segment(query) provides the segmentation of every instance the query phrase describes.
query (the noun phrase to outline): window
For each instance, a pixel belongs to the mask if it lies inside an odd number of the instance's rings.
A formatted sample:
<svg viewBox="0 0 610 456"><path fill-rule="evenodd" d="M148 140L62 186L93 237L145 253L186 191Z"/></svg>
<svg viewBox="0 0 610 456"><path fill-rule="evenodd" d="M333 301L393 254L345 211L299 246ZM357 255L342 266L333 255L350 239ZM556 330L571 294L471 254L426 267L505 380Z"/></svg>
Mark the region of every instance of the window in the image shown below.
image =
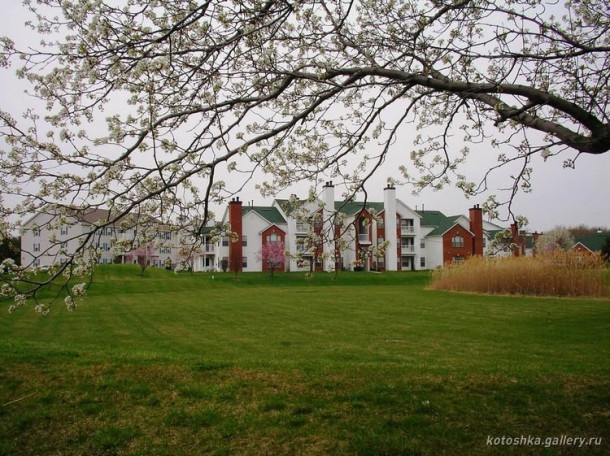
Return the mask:
<svg viewBox="0 0 610 456"><path fill-rule="evenodd" d="M247 257L242 257L242 266L243 268L247 268L248 266L248 262Z"/></svg>
<svg viewBox="0 0 610 456"><path fill-rule="evenodd" d="M296 242L296 246L297 252L302 252L306 251L306 246L305 239L303 238L297 238Z"/></svg>
<svg viewBox="0 0 610 456"><path fill-rule="evenodd" d="M33 251L36 252L40 252L40 243L34 243L33 246Z"/></svg>
<svg viewBox="0 0 610 456"><path fill-rule="evenodd" d="M424 249L426 245L425 243L425 239L423 237L420 241L420 248Z"/></svg>
<svg viewBox="0 0 610 456"><path fill-rule="evenodd" d="M267 236L267 243L275 244L280 242L280 237L278 234L274 233L273 233Z"/></svg>
<svg viewBox="0 0 610 456"><path fill-rule="evenodd" d="M228 247L229 243L229 239L228 236L224 236L222 239L222 246L224 247Z"/></svg>
<svg viewBox="0 0 610 456"><path fill-rule="evenodd" d="M107 252L108 251L110 250L110 247L108 243L106 242L105 241L102 245L102 250Z"/></svg>
<svg viewBox="0 0 610 456"><path fill-rule="evenodd" d="M420 267L425 268L426 266L426 259L425 257L421 257L420 260Z"/></svg>
<svg viewBox="0 0 610 456"><path fill-rule="evenodd" d="M161 233L157 233L156 237L161 239L162 240L171 240L172 237L171 232L159 232Z"/></svg>
<svg viewBox="0 0 610 456"><path fill-rule="evenodd" d="M247 246L247 237L246 235L242 235L242 246Z"/></svg>
<svg viewBox="0 0 610 456"><path fill-rule="evenodd" d="M40 229L33 229L33 236L35 237L39 237L40 235Z"/></svg>
<svg viewBox="0 0 610 456"><path fill-rule="evenodd" d="M457 234L452 237L452 247L464 247L464 239L461 235Z"/></svg>
<svg viewBox="0 0 610 456"><path fill-rule="evenodd" d="M299 221L296 225L296 230L299 232L305 232L309 231L310 228L310 224L308 222Z"/></svg>
<svg viewBox="0 0 610 456"><path fill-rule="evenodd" d="M453 263L462 263L464 261L464 257L457 255L459 256L454 256L452 260Z"/></svg>
<svg viewBox="0 0 610 456"><path fill-rule="evenodd" d="M68 235L68 227L66 226L62 226L60 231L61 235Z"/></svg>
<svg viewBox="0 0 610 456"><path fill-rule="evenodd" d="M384 237L385 236L379 236L378 239L378 244L383 244L385 242Z"/></svg>

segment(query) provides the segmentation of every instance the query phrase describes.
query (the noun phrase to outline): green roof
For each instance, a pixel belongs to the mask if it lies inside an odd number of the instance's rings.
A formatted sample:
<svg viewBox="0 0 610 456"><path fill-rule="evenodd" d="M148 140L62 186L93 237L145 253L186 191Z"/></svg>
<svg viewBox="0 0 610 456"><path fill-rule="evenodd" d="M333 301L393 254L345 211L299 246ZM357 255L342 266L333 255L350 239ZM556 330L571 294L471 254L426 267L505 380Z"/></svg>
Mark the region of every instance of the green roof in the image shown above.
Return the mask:
<svg viewBox="0 0 610 456"><path fill-rule="evenodd" d="M430 210L424 211L418 210L417 213L422 217L420 222L422 226L439 226L448 218L442 212L433 210L431 212Z"/></svg>
<svg viewBox="0 0 610 456"><path fill-rule="evenodd" d="M305 200L298 200L297 204L293 204L290 199L275 199L275 201L287 215L291 215L295 210L299 208L301 204L305 203Z"/></svg>
<svg viewBox="0 0 610 456"><path fill-rule="evenodd" d="M378 214L384 210L384 202L372 202L350 201L344 201L342 202L335 202L335 210L336 210L348 215L353 215L365 209L368 211L373 210Z"/></svg>
<svg viewBox="0 0 610 456"><path fill-rule="evenodd" d="M215 226L203 226L200 230L200 234L210 234L214 227Z"/></svg>
<svg viewBox="0 0 610 456"><path fill-rule="evenodd" d="M441 211L416 211L422 218L420 222L422 226L434 227L434 230L427 235L429 236L439 236L443 234L456 224L461 215L449 216L444 215Z"/></svg>
<svg viewBox="0 0 610 456"><path fill-rule="evenodd" d="M286 224L286 221L279 211L276 207L266 206L242 206L242 216L244 216L250 212L254 211L270 223L273 224Z"/></svg>
<svg viewBox="0 0 610 456"><path fill-rule="evenodd" d="M604 232L599 232L588 236L584 236L575 238L575 243L580 243L586 247L592 252L601 251L603 245L607 237L610 237L610 233Z"/></svg>

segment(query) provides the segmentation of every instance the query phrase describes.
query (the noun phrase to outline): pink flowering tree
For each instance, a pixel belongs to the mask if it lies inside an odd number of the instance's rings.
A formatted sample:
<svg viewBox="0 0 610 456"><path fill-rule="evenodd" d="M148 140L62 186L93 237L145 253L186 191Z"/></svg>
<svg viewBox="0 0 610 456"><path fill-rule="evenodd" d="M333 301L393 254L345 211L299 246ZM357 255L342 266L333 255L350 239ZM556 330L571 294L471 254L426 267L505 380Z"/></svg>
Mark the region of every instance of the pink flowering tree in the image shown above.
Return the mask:
<svg viewBox="0 0 610 456"><path fill-rule="evenodd" d="M130 260L135 259L137 263L141 269L141 276L143 276L145 269L149 266L152 259L154 255L155 247L151 244L146 244L148 245L138 247L127 255L125 256Z"/></svg>
<svg viewBox="0 0 610 456"><path fill-rule="evenodd" d="M284 242L269 242L264 244L260 250L258 256L262 260L263 264L263 268L267 267L271 273L271 277L273 277L275 269L279 269L283 267L285 260L286 255L285 251Z"/></svg>

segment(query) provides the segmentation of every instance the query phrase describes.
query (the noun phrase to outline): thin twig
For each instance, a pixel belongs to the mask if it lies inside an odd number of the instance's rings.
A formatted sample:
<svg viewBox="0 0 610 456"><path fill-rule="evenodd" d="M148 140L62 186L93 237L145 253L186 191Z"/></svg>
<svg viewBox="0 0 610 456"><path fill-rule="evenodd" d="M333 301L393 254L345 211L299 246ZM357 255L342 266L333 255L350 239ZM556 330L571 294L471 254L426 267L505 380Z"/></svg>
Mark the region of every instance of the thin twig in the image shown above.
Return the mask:
<svg viewBox="0 0 610 456"><path fill-rule="evenodd" d="M20 398L13 400L2 405L2 407L8 406L9 405L23 400L32 396L36 394L36 392L34 392Z"/></svg>

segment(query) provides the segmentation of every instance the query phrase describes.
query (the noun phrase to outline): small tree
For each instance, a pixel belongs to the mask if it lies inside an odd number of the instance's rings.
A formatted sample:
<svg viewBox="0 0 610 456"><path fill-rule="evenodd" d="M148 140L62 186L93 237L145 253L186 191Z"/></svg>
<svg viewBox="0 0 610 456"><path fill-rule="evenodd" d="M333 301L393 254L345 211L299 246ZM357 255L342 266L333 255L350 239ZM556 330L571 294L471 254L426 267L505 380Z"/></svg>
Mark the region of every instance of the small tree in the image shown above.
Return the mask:
<svg viewBox="0 0 610 456"><path fill-rule="evenodd" d="M561 227L557 227L552 230L540 236L536 243L536 248L539 253L543 254L548 253L552 253L556 251L566 251L573 247L575 243L574 238L568 229Z"/></svg>
<svg viewBox="0 0 610 456"><path fill-rule="evenodd" d="M263 245L259 252L258 256L262 261L264 266L266 264L269 269L271 273L271 277L275 276L274 275L274 270L277 268L282 268L284 264L285 260L285 251L283 242L270 242Z"/></svg>
<svg viewBox="0 0 610 456"><path fill-rule="evenodd" d="M150 262L154 254L154 246L151 244L146 244L148 245L138 247L126 256L130 259L135 259L137 263L141 269L141 276L143 276L145 270L150 264Z"/></svg>

